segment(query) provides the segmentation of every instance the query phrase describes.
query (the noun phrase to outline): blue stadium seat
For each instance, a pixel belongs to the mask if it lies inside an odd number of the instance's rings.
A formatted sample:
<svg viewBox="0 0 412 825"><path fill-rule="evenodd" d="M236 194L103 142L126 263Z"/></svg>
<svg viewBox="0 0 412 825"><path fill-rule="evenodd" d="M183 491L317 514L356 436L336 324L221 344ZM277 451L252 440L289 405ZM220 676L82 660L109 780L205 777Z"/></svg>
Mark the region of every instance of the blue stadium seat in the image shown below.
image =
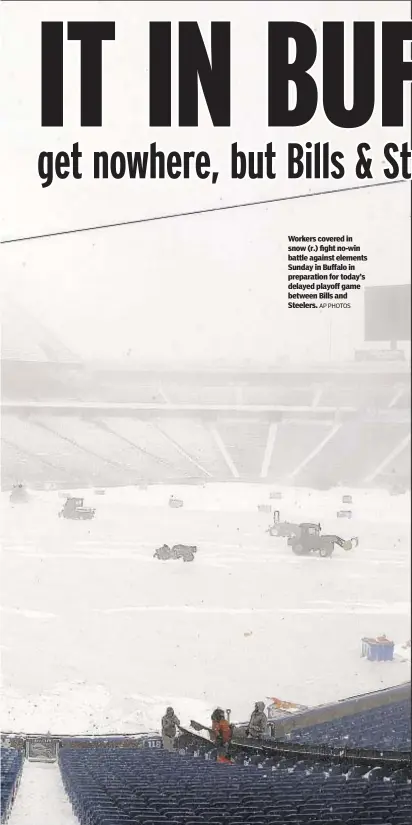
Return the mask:
<svg viewBox="0 0 412 825"><path fill-rule="evenodd" d="M316 725L306 729L293 731L288 737L288 742L324 744L332 746L355 748L375 748L383 750L396 750L411 751L411 708L409 700L405 700L359 713L352 716Z"/></svg>
<svg viewBox="0 0 412 825"><path fill-rule="evenodd" d="M5 822L8 818L17 792L21 776L23 765L23 756L17 749L11 748L1 747L0 752L1 773L0 800L1 822Z"/></svg>
<svg viewBox="0 0 412 825"><path fill-rule="evenodd" d="M409 784L399 776L397 782L384 782L377 771L373 782L361 776L343 774L341 766L328 766L312 763L307 771L301 761L295 768L280 767L266 772L257 766L232 765L229 769L209 760L157 751L87 748L83 750L62 749L59 758L63 781L81 825L159 825L167 822L176 825L310 825L316 822L361 825L393 825L394 810L400 817L400 824L411 797Z"/></svg>

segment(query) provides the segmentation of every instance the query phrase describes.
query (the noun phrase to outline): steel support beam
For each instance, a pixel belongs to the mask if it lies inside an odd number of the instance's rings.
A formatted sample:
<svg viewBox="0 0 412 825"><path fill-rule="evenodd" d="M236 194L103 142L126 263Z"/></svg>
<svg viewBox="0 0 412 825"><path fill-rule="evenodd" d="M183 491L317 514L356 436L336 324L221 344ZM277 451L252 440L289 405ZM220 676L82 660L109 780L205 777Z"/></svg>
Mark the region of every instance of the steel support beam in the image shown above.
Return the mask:
<svg viewBox="0 0 412 825"><path fill-rule="evenodd" d="M411 434L408 434L396 445L378 465L373 472L369 473L364 479L364 483L372 483L375 479L391 462L394 459L407 447L410 442L411 438Z"/></svg>
<svg viewBox="0 0 412 825"><path fill-rule="evenodd" d="M278 430L278 423L273 422L269 425L267 439L262 465L260 476L262 478L266 478L270 467L273 451L274 446Z"/></svg>
<svg viewBox="0 0 412 825"><path fill-rule="evenodd" d="M219 432L216 427L211 427L210 431L215 441L217 447L231 473L234 478L240 478L239 473L229 452Z"/></svg>
<svg viewBox="0 0 412 825"><path fill-rule="evenodd" d="M333 426L331 430L321 440L307 455L288 476L291 480L295 478L313 459L321 453L324 448L334 437L340 429L342 425L338 424Z"/></svg>

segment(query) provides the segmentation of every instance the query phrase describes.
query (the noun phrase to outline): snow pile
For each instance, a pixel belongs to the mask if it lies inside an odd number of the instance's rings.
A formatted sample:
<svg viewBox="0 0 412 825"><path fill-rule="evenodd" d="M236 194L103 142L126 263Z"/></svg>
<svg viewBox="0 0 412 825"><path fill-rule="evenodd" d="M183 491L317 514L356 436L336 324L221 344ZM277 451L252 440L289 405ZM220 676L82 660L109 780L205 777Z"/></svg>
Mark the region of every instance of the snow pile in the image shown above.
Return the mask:
<svg viewBox="0 0 412 825"><path fill-rule="evenodd" d="M9 732L40 733L45 734L82 736L117 734L159 733L160 721L168 705L173 706L178 714L181 724L186 727L192 719L203 721L207 724L213 709L204 702L179 696L161 695L146 696L136 693L117 695L102 686L91 686L80 682L67 684L56 684L53 689L37 695L32 693L29 703L24 693L6 688L3 693L2 730Z"/></svg>

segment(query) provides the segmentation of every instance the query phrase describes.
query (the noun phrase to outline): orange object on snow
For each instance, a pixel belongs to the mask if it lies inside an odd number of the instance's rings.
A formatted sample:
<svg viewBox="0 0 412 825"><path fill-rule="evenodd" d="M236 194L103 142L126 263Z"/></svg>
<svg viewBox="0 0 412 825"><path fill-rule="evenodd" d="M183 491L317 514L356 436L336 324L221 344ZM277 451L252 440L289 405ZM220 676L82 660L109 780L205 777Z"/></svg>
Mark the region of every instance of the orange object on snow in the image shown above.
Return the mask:
<svg viewBox="0 0 412 825"><path fill-rule="evenodd" d="M300 706L294 703L286 701L284 701L274 697L272 697L272 702L275 707L279 709L296 709L300 707Z"/></svg>

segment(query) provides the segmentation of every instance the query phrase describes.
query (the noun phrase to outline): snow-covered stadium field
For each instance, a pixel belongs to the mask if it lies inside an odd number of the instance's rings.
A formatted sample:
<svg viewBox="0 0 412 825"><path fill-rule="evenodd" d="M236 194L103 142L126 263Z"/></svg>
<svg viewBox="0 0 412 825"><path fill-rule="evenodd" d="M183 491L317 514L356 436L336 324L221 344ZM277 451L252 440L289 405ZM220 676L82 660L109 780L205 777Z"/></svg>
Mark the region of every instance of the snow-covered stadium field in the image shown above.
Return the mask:
<svg viewBox="0 0 412 825"><path fill-rule="evenodd" d="M410 610L409 496L392 496L383 492L353 491L353 520L335 518L344 490L323 493L286 489L280 502L271 501L285 519L321 522L323 529L346 537L359 536L359 548L347 553L337 547L333 559L297 558L287 549L285 540L271 538L265 531L273 516L257 511L258 503L269 503L269 488L256 485L212 485L203 487L108 490L102 497L85 490L85 504L98 507L95 521L73 522L56 517L63 501L59 493L31 493L31 503L12 507L3 492L1 510L2 570L2 730L82 734L155 730L166 704L172 703L183 721L206 719L215 704L231 708L233 720L246 720L256 700L276 696L309 706L400 683L410 678L410 664L397 658L391 663L371 663L360 657L362 637L385 634L400 646L409 638ZM163 543L194 543L200 549L193 564L153 560L154 548ZM167 507L170 492L185 499L182 510Z"/></svg>

